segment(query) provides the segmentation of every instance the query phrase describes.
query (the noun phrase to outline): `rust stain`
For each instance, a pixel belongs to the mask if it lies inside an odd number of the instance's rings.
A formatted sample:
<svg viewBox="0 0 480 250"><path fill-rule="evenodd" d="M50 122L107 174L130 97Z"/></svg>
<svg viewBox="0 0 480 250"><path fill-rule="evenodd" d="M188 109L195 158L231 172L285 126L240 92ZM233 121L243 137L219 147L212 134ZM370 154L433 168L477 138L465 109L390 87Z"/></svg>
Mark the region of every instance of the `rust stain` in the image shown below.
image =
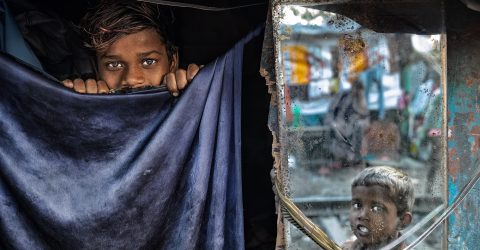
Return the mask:
<svg viewBox="0 0 480 250"><path fill-rule="evenodd" d="M475 125L477 126L473 126L470 132L471 132L471 135L475 136L479 136L480 134L480 125Z"/></svg>
<svg viewBox="0 0 480 250"><path fill-rule="evenodd" d="M479 74L475 72L471 72L469 76L467 76L466 82L466 86L469 87L473 87L473 84L474 86L476 81L477 83L480 79L480 74Z"/></svg>
<svg viewBox="0 0 480 250"><path fill-rule="evenodd" d="M472 128L470 132L474 139L474 141L472 147L472 151L473 155L477 155L477 154L480 149L480 137L479 139L480 133L480 126L478 125L477 125L473 127Z"/></svg>
<svg viewBox="0 0 480 250"><path fill-rule="evenodd" d="M275 86L275 81L272 79L270 78L272 78L268 70L263 67L261 67L259 71L260 75L265 78L266 84L269 87L273 86L274 84ZM273 92L268 92L271 93Z"/></svg>
<svg viewBox="0 0 480 250"><path fill-rule="evenodd" d="M475 121L475 113L473 112L469 112L467 120L467 124L468 122L469 124Z"/></svg>
<svg viewBox="0 0 480 250"><path fill-rule="evenodd" d="M478 153L479 149L479 143L478 139L475 138L474 142L471 149L472 153L472 154L476 155Z"/></svg>
<svg viewBox="0 0 480 250"><path fill-rule="evenodd" d="M466 82L466 86L471 87L473 86L473 79L467 79Z"/></svg>
<svg viewBox="0 0 480 250"><path fill-rule="evenodd" d="M460 166L460 161L458 157L457 156L457 150L455 149L450 149L448 153L449 168L449 174L452 178L453 182L455 182Z"/></svg>

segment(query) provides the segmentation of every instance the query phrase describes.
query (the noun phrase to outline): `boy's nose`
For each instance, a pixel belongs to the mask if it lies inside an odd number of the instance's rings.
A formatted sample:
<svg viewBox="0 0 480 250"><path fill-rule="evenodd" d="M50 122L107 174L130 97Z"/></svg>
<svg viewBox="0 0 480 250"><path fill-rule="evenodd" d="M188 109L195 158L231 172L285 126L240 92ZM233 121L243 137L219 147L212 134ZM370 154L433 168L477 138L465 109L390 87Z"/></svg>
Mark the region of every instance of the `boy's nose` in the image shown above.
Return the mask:
<svg viewBox="0 0 480 250"><path fill-rule="evenodd" d="M369 209L363 208L359 211L358 212L358 219L361 220L368 220L368 217Z"/></svg>
<svg viewBox="0 0 480 250"><path fill-rule="evenodd" d="M122 82L122 87L129 87L131 88L142 85L145 83L145 78L143 72L141 68L136 66L132 66L134 67L129 67L125 73L124 79Z"/></svg>

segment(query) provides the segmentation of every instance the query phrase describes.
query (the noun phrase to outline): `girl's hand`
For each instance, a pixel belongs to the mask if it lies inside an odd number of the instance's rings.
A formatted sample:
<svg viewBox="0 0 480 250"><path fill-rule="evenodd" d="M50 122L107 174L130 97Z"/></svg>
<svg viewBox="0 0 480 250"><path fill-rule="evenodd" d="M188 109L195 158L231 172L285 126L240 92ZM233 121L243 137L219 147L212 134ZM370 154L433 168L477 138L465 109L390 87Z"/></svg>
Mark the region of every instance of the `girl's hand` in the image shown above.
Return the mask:
<svg viewBox="0 0 480 250"><path fill-rule="evenodd" d="M195 64L190 64L187 69L188 70L180 69L176 70L175 72L171 72L166 75L165 76L161 85L165 85L169 91L173 96L178 96L183 89L190 83L199 71L201 67ZM101 80L90 79L84 80L79 78L73 79L75 80L67 79L62 81L63 85L68 88L72 89L76 92L84 94L109 94L110 89L105 81Z"/></svg>

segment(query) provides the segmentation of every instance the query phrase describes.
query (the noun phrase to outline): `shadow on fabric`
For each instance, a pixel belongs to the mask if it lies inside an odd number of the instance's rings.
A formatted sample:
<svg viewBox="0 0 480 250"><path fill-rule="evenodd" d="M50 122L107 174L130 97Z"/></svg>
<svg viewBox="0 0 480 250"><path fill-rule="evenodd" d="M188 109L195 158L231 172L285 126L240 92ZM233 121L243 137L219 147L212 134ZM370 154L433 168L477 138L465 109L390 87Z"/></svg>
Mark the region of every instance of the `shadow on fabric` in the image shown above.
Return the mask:
<svg viewBox="0 0 480 250"><path fill-rule="evenodd" d="M31 69L4 54L0 54L0 167L0 220L1 248L28 249L244 249L240 163L240 113L242 52L244 43L261 30L257 29L228 52L203 68L180 98L174 98L166 91L154 90L128 95L81 95L68 90L52 78Z"/></svg>

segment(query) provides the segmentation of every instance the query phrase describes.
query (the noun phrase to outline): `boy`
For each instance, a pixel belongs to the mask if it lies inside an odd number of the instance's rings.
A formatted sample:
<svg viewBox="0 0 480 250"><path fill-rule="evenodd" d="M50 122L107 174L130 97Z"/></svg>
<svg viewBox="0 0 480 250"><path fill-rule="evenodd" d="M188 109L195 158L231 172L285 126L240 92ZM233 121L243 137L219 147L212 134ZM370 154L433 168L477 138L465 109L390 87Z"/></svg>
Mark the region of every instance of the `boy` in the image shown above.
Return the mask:
<svg viewBox="0 0 480 250"><path fill-rule="evenodd" d="M412 210L414 202L413 185L409 177L403 172L394 168L381 166L377 167L366 168L355 177L352 184L352 199L350 211L350 226L356 238L356 240L344 243L343 249L358 250L379 249L400 236L400 231L410 224L412 219ZM406 247L402 244L395 249L402 249Z"/></svg>
<svg viewBox="0 0 480 250"><path fill-rule="evenodd" d="M174 46L167 30L165 15L160 10L158 5L134 1L108 1L101 1L94 11L86 14L80 25L89 37L86 46L95 50L96 56L98 80L90 79L85 80L79 79L72 80L68 79L63 81L64 86L73 89L77 92L94 94L99 93L107 93L111 90L130 88L137 88L166 85L172 95L177 96L193 78L200 68L194 64L189 65L187 71L178 68L178 49Z"/></svg>

